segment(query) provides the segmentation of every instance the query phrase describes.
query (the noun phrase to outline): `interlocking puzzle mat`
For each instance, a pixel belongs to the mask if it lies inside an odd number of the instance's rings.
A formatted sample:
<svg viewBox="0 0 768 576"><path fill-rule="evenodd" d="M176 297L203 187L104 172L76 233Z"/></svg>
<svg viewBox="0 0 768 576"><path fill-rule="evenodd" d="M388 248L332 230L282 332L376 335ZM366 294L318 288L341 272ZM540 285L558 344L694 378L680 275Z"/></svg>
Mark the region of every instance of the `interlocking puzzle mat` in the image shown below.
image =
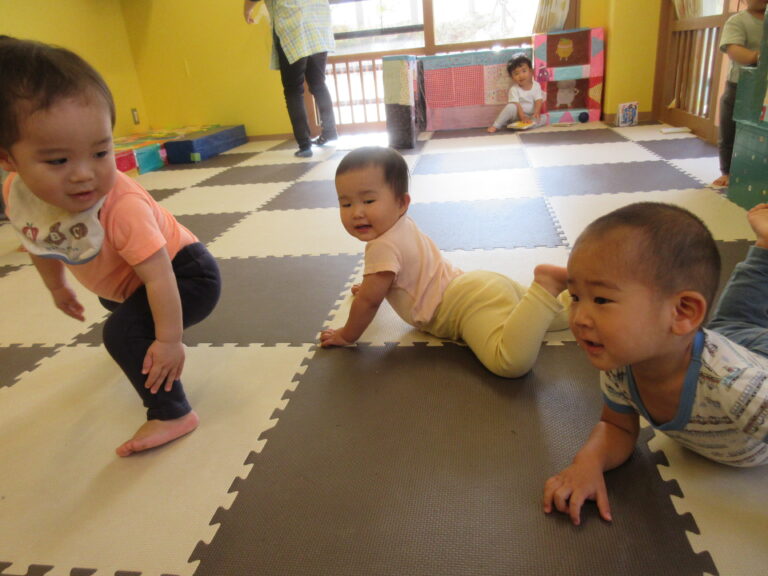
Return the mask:
<svg viewBox="0 0 768 576"><path fill-rule="evenodd" d="M332 177L344 151L366 143L386 144L387 134L347 136L308 159L293 158L293 141L253 141L195 166L167 167L138 177L145 187L200 236L219 260L224 281L221 305L208 320L186 332L185 387L202 420L199 430L167 447L123 460L112 451L134 431L144 417L133 391L100 344L105 312L94 297L80 290L88 321L79 323L57 312L7 226L0 226L0 474L0 574L16 576L371 573L489 574L532 573L756 574L768 564L768 518L759 504L768 496L764 470L739 471L711 465L645 430L634 459L608 476L615 523L604 524L589 505L585 525L574 529L564 517L543 515L540 502L544 479L568 462L594 422L600 404L596 374L579 353L568 330L549 333L534 372L520 381L503 381L487 373L465 347L440 341L407 327L386 304L354 349L320 350L314 346L321 328L343 324L351 301L350 288L360 278L363 246L343 232L336 208ZM497 270L527 285L537 262L565 263L575 237L596 215L645 198L677 203L698 213L712 229L724 259L724 275L746 252L751 234L742 209L706 186L717 174L717 153L690 135L660 134L658 125L617 129L593 124L492 135L479 131L423 133L406 158L413 172L411 214L460 268Z"/></svg>

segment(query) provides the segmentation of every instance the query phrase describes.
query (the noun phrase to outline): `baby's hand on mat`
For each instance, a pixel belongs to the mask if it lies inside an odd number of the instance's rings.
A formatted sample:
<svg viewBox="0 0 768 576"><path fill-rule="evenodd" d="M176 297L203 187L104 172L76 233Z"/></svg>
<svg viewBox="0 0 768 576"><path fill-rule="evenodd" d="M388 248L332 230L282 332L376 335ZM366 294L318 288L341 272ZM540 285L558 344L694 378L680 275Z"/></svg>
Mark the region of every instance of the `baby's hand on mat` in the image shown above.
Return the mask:
<svg viewBox="0 0 768 576"><path fill-rule="evenodd" d="M612 521L603 472L599 467L575 463L546 481L544 492L544 513L551 513L554 508L563 513L569 514L573 524L578 526L581 522L580 513L585 500L596 500L600 515L605 521Z"/></svg>
<svg viewBox="0 0 768 576"><path fill-rule="evenodd" d="M328 329L322 331L320 335L321 345L322 347L343 346L348 346L354 344L347 341L340 335L339 331L332 329Z"/></svg>
<svg viewBox="0 0 768 576"><path fill-rule="evenodd" d="M172 388L174 381L180 379L185 361L185 350L182 342L163 342L155 340L150 346L145 356L142 368L142 374L148 375L144 386L155 395L164 384L164 391L169 392Z"/></svg>

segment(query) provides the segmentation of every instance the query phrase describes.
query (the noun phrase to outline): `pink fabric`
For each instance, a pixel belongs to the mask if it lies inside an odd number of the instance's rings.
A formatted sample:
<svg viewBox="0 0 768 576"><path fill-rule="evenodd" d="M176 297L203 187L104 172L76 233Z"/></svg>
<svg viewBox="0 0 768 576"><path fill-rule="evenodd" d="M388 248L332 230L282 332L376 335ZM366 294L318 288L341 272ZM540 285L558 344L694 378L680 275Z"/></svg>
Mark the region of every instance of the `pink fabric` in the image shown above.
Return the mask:
<svg viewBox="0 0 768 576"><path fill-rule="evenodd" d="M419 230L414 221L405 214L393 227L381 236L366 244L364 274L370 274L380 272L395 272L395 280L386 298L392 307L404 321L419 328L430 321L442 300L443 294L449 283L462 274L461 270L451 265L442 255L440 251L431 239Z"/></svg>

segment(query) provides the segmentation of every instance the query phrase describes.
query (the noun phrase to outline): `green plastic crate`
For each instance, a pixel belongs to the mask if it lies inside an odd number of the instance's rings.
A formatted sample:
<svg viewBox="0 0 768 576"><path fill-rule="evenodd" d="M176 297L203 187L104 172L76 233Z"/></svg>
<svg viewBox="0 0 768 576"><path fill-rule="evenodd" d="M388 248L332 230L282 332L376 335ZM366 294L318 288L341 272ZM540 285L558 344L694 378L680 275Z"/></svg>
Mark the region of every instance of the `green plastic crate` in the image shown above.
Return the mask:
<svg viewBox="0 0 768 576"><path fill-rule="evenodd" d="M768 202L768 124L754 122L736 121L737 128L731 167L728 194L729 199L745 209L749 209L761 202Z"/></svg>

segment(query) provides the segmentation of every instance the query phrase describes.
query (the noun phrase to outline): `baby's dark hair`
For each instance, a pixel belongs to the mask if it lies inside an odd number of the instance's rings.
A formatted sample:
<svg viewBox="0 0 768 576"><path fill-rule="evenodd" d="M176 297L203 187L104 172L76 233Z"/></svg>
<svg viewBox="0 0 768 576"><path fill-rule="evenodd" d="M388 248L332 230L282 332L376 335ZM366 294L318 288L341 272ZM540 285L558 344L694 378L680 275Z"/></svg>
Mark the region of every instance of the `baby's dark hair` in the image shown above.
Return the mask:
<svg viewBox="0 0 768 576"><path fill-rule="evenodd" d="M507 69L508 75L512 75L513 71L526 63L531 70L533 69L532 61L525 53L518 53L513 56L507 63Z"/></svg>
<svg viewBox="0 0 768 576"><path fill-rule="evenodd" d="M574 249L582 242L598 239L619 228L635 229L640 234L633 246L633 253L626 255L633 260L627 263L638 278L664 295L671 295L683 290L692 290L702 294L711 308L719 283L721 263L719 252L711 233L702 220L687 210L674 205L655 202L640 202L620 208L593 221L582 233L577 240Z"/></svg>
<svg viewBox="0 0 768 576"><path fill-rule="evenodd" d="M343 158L336 170L336 177L348 172L369 166L379 166L383 169L385 182L392 188L397 198L405 197L409 190L409 172L407 163L401 154L392 148L372 146L358 148L351 151Z"/></svg>
<svg viewBox="0 0 768 576"><path fill-rule="evenodd" d="M79 56L67 49L29 40L23 40L0 35L0 148L8 149L17 142L20 136L19 126L22 114L28 115L40 110L46 110L62 98L75 97L93 92L103 97L109 108L113 127L115 120L115 109L113 97L105 81L95 69ZM23 102L29 106L22 107Z"/></svg>

